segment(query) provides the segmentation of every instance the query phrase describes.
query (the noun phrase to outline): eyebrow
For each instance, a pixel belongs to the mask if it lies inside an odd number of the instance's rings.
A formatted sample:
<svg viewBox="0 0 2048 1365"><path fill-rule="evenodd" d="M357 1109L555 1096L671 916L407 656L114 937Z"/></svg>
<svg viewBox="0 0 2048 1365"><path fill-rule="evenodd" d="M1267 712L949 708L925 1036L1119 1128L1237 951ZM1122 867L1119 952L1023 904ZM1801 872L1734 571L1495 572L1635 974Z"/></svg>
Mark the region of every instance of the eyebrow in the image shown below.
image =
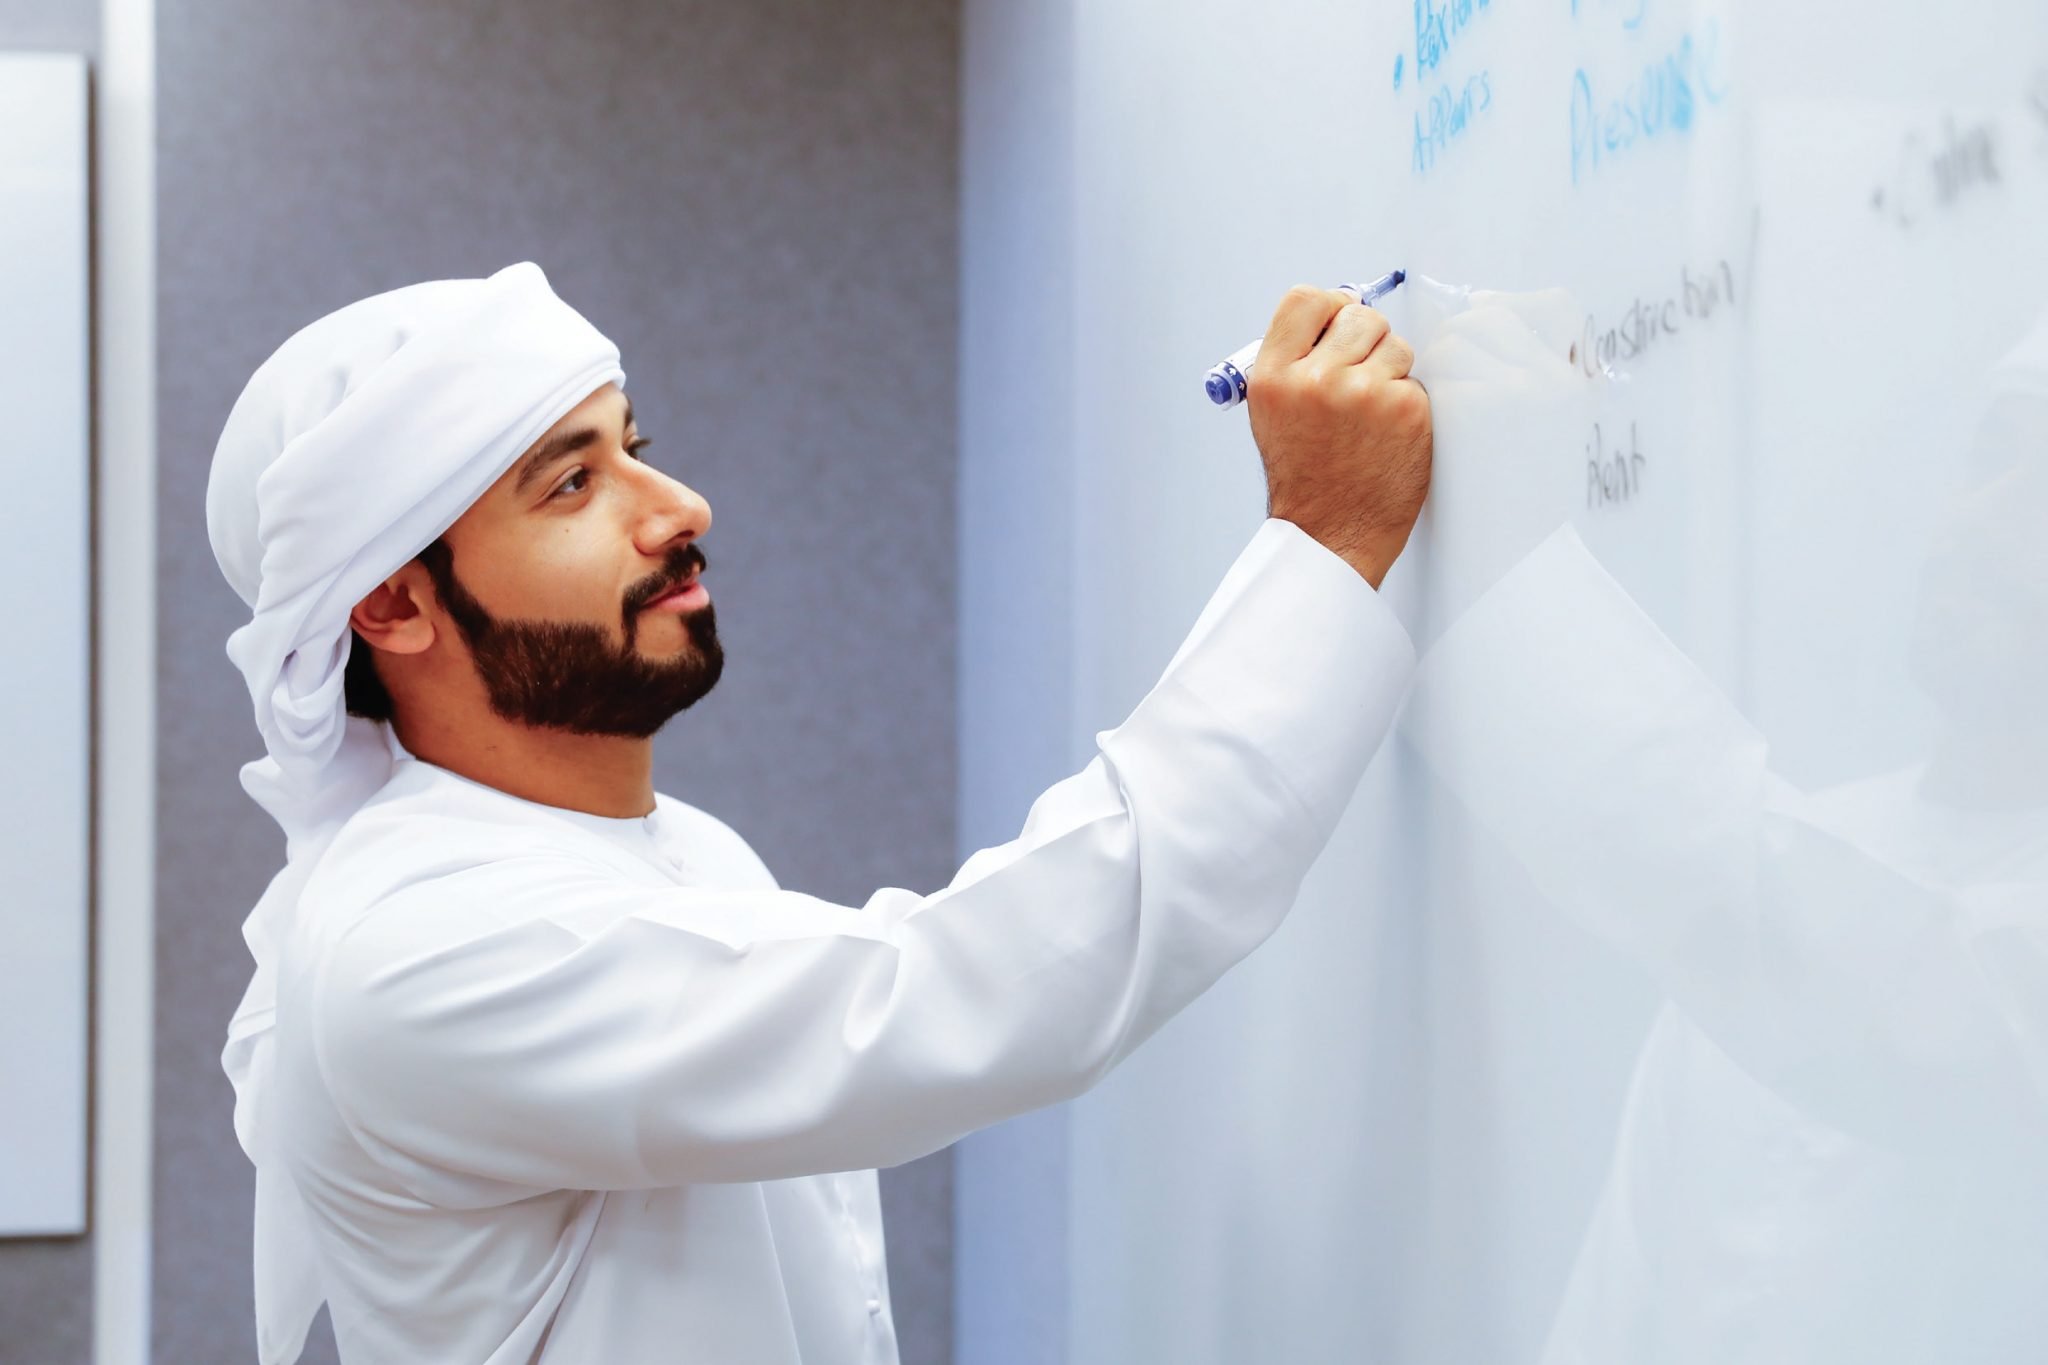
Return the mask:
<svg viewBox="0 0 2048 1365"><path fill-rule="evenodd" d="M515 492L523 495L540 475L552 464L587 447L603 434L596 428L582 427L558 434L544 440L525 455L519 465L515 481ZM634 424L633 410L629 401L625 411L622 430L630 430Z"/></svg>

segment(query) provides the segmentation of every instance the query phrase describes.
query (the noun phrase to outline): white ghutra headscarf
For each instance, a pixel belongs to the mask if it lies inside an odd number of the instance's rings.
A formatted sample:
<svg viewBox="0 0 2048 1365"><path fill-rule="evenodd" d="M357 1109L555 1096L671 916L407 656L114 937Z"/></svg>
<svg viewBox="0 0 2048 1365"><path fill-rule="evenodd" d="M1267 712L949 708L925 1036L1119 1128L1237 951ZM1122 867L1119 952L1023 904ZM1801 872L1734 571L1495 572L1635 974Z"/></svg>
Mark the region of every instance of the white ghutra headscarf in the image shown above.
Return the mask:
<svg viewBox="0 0 2048 1365"><path fill-rule="evenodd" d="M209 537L222 571L253 614L228 640L227 653L245 678L268 755L241 768L242 785L286 832L287 860L242 926L256 969L229 1026L222 1062L236 1090L235 1129L256 1170L255 1292L259 1355L264 1365L296 1360L321 1299L305 1207L281 1160L269 1102L279 952L293 933L300 889L337 830L391 775L393 757L380 723L347 716L343 688L353 606L444 532L549 427L605 383L624 383L617 348L552 292L540 268L524 261L484 279L431 281L373 296L338 310L295 333L252 376L228 418L213 459L206 502Z"/></svg>

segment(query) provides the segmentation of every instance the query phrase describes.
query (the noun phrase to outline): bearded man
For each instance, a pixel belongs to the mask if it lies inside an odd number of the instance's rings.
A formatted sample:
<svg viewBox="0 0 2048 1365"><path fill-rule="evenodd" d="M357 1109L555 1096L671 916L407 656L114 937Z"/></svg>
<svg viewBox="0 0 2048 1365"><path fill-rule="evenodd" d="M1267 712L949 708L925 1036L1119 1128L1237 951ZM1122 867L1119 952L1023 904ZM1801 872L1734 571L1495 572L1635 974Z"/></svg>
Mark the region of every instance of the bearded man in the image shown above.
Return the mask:
<svg viewBox="0 0 2048 1365"><path fill-rule="evenodd" d="M652 735L716 684L723 663L698 543L712 523L704 498L646 462L616 349L524 262L485 278L419 284L354 303L296 333L255 373L227 420L207 488L208 531L222 569L253 615L229 640L267 749L242 782L287 833L287 861L244 926L257 965L222 1059L237 1089L236 1132L257 1168L255 1281L260 1359L292 1362L323 1299L344 1361L501 1365L536 1361L874 1365L895 1360L875 1169L926 1155L983 1126L1080 1093L1275 929L1384 735L1413 663L1409 641L1375 590L1412 527L1429 480L1430 408L1383 316L1333 291L1296 289L1279 305L1248 399L1269 485L1269 512L1163 677L1084 769L1044 793L1015 841L977 853L940 892L881 889L857 908L784 891L741 837L713 816L652 789Z"/></svg>

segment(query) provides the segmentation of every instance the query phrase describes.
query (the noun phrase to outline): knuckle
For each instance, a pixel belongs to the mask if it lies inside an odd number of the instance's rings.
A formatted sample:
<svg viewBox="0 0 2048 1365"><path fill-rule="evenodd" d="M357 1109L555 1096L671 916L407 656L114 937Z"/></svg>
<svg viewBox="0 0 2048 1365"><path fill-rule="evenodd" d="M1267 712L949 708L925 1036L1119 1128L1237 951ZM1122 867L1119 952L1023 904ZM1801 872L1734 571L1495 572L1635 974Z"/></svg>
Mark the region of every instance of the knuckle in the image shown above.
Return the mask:
<svg viewBox="0 0 2048 1365"><path fill-rule="evenodd" d="M1263 413L1287 409L1297 403L1301 380L1298 367L1265 366L1256 371L1247 384L1246 403L1255 411Z"/></svg>
<svg viewBox="0 0 2048 1365"><path fill-rule="evenodd" d="M1326 365L1308 365L1303 367L1303 393L1305 398L1326 410L1342 405L1349 397L1348 377L1342 368Z"/></svg>
<svg viewBox="0 0 2048 1365"><path fill-rule="evenodd" d="M1375 310L1364 309L1360 320L1356 325L1356 341L1363 345L1367 358L1382 349L1391 330L1388 320Z"/></svg>
<svg viewBox="0 0 2048 1365"><path fill-rule="evenodd" d="M1290 373L1293 394L1297 397L1313 397L1327 392L1330 384L1329 367L1316 356L1312 355L1295 364Z"/></svg>

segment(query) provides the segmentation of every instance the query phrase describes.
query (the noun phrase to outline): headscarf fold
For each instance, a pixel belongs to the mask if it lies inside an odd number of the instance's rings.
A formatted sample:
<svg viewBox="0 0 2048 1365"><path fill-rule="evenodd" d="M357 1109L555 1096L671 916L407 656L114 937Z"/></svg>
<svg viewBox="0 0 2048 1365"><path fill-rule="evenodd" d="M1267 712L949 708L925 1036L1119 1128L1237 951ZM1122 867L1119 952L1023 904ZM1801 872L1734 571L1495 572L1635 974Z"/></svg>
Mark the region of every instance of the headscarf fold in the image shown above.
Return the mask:
<svg viewBox="0 0 2048 1365"><path fill-rule="evenodd" d="M242 926L255 971L230 1024L221 1061L236 1090L235 1133L256 1168L255 1291L259 1357L263 1365L291 1365L322 1299L307 1210L283 1162L271 1096L279 954L295 931L300 891L336 831L391 775L395 749L383 724L346 715L343 683L353 606L444 532L547 429L602 385L624 381L616 347L554 293L538 266L523 261L484 279L432 281L380 294L340 309L295 333L253 375L231 412L215 452L207 493L208 535L222 571L253 614L227 641L227 654L245 678L267 754L241 768L242 786L283 827L288 858Z"/></svg>

